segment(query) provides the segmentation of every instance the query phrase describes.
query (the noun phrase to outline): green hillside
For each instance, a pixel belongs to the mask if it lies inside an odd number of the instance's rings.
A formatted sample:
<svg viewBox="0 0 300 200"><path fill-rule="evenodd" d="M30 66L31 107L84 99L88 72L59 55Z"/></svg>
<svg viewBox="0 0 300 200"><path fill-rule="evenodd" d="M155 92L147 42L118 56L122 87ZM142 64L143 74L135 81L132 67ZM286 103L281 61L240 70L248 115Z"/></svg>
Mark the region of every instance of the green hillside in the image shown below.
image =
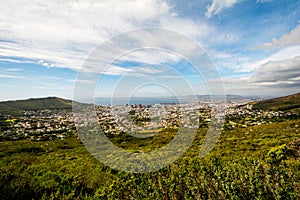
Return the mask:
<svg viewBox="0 0 300 200"><path fill-rule="evenodd" d="M2 141L0 147L0 199L85 199L89 200L96 199L209 199L300 199L300 164L299 160L300 150L299 129L300 119L290 121L226 130L221 135L213 150L205 158L200 159L198 155L206 132L206 128L201 128L189 150L177 161L156 172L142 173L131 173L114 170L99 162L89 153L77 137L71 135L63 140L59 139L48 141L33 141L29 140L9 141ZM148 152L166 144L173 139L173 132L167 132L153 136L153 138L139 139L130 138L125 135L112 135L110 140L128 151L137 152Z"/></svg>
<svg viewBox="0 0 300 200"><path fill-rule="evenodd" d="M266 110L281 111L289 111L295 113L300 113L300 93L296 93L291 95L277 98L265 100L253 103L253 108L256 109Z"/></svg>
<svg viewBox="0 0 300 200"><path fill-rule="evenodd" d="M0 102L0 113L7 114L17 114L25 110L41 110L45 109L56 110L71 110L72 108L72 101L70 100L66 100L61 98L55 97L48 97L46 98L39 98L23 100L9 101Z"/></svg>

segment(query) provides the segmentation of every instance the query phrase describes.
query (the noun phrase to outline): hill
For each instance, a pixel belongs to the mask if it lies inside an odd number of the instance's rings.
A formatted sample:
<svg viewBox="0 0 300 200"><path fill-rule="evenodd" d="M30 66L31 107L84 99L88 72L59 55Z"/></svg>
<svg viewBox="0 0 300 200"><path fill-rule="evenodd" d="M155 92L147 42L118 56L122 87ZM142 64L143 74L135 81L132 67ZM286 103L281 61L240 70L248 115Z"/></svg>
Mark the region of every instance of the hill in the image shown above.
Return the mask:
<svg viewBox="0 0 300 200"><path fill-rule="evenodd" d="M287 96L270 99L256 102L253 103L253 108L256 109L266 110L281 111L289 111L295 113L300 113L300 93L296 93L296 94L289 95Z"/></svg>
<svg viewBox="0 0 300 200"><path fill-rule="evenodd" d="M18 114L23 111L27 110L31 110L33 111L46 109L55 110L71 110L72 108L72 101L56 97L48 97L44 98L33 98L25 100L8 101L0 102L0 113L5 114Z"/></svg>

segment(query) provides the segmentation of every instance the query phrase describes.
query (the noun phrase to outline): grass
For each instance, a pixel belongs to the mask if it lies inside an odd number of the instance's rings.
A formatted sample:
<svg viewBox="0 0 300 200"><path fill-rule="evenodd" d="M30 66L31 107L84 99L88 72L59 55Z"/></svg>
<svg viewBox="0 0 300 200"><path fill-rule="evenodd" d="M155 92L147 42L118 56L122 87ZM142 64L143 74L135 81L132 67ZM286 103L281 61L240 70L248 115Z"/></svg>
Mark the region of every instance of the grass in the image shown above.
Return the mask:
<svg viewBox="0 0 300 200"><path fill-rule="evenodd" d="M8 101L0 102L0 113L4 114L17 115L21 114L22 111L31 110L35 111L36 110L50 109L51 110L71 110L72 108L72 102L71 100L67 100L55 97L49 97L45 98L41 98L22 100L12 101Z"/></svg>
<svg viewBox="0 0 300 200"><path fill-rule="evenodd" d="M206 132L205 128L200 129L191 147L181 158L171 165L156 172L140 174L135 174L116 171L102 164L89 154L79 139L71 135L64 140L57 140L40 142L27 140L0 142L0 199L145 199L261 199L300 199L300 168L299 157L289 154L283 145L289 146L290 142L299 138L299 130L300 120L288 121L223 131L213 150L203 159L198 158L198 154ZM139 139L123 134L110 136L111 141L128 151L147 152L162 147L172 140L177 131L170 129L149 138Z"/></svg>
<svg viewBox="0 0 300 200"><path fill-rule="evenodd" d="M300 113L300 93L296 94L295 94L283 97L272 99L256 102L253 104L253 108L256 109L266 110L281 111L289 111L295 113Z"/></svg>

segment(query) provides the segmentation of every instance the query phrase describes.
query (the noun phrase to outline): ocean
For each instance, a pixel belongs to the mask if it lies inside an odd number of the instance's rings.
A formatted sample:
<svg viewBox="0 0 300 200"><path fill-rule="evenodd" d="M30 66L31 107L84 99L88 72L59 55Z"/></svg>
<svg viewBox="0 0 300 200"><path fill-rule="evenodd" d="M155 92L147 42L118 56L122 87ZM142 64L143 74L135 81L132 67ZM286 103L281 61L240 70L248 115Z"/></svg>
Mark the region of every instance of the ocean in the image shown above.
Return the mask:
<svg viewBox="0 0 300 200"><path fill-rule="evenodd" d="M137 104L147 105L162 104L171 104L188 103L192 102L192 100L186 99L182 100L174 98L130 98L132 99L124 98L113 98L115 99L107 98L96 98L94 102L98 105L108 106L106 105L123 105L130 104L128 105Z"/></svg>

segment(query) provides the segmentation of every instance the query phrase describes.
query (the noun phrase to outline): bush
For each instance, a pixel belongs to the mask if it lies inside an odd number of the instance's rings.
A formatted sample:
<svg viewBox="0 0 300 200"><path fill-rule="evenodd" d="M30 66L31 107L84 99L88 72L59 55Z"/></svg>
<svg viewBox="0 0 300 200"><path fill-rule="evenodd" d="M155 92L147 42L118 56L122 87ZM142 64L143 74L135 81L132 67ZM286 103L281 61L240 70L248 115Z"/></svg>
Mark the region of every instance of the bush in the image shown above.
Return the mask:
<svg viewBox="0 0 300 200"><path fill-rule="evenodd" d="M272 148L268 153L268 159L267 159L270 163L277 164L282 163L280 162L286 159L287 159L288 153L288 146L285 144L282 145L277 147Z"/></svg>

